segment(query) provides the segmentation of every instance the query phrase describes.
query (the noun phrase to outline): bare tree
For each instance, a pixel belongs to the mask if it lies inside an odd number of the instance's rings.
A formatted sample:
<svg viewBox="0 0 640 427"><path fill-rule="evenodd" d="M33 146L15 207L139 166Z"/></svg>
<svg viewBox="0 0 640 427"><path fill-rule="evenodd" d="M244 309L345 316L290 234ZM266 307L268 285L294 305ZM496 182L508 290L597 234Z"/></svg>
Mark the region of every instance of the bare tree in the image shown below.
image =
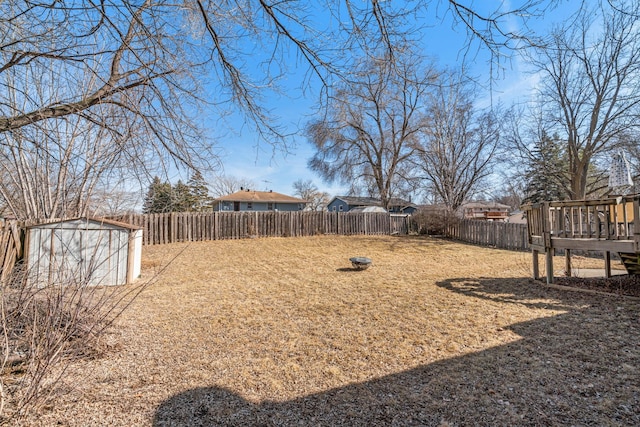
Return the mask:
<svg viewBox="0 0 640 427"><path fill-rule="evenodd" d="M81 4L74 2L3 2L0 6L0 26L3 35L0 50L0 134L30 128L39 128L44 132L57 118L72 117L92 124L110 132L112 141L120 141L122 135L127 134L127 144L153 148L157 156L168 154L178 161L190 163L193 159L200 135L190 119L191 113L187 110L195 98L198 82L195 74L202 59L193 56L186 37L180 38L179 29L170 24L172 17L180 21L180 9L148 0L142 2L123 2L119 4L107 2Z"/></svg>
<svg viewBox="0 0 640 427"><path fill-rule="evenodd" d="M386 56L364 62L354 74L353 80L338 86L331 97L327 115L321 119L307 124L307 135L316 150L308 165L328 181L338 179L345 183L359 181L371 184L376 196L380 198L383 207L388 208L389 199L395 196L396 184L404 178L399 174L413 154L419 135L425 124L424 110L423 106L436 74L432 67L420 67L421 61L414 57L405 57L403 61L392 62Z"/></svg>
<svg viewBox="0 0 640 427"><path fill-rule="evenodd" d="M101 182L92 196L89 205L89 216L118 216L133 213L139 210L142 203L140 191L133 190L126 179L115 183L108 181L106 183Z"/></svg>
<svg viewBox="0 0 640 427"><path fill-rule="evenodd" d="M0 196L17 218L43 218L84 215L96 185L106 174L119 172L119 168L155 169L169 159L185 165L205 164L209 144L191 120L197 99L199 60L189 53L189 43L181 39L177 28L170 24L169 12L179 14L181 10L147 0L143 2L101 3L53 2L0 2L0 167Z"/></svg>
<svg viewBox="0 0 640 427"><path fill-rule="evenodd" d="M251 1L241 2L192 0L176 3L161 0L80 2L63 0L52 2L0 2L0 133L9 150L23 150L26 143L38 144L37 132L41 137L65 119L100 136L113 144L118 144L133 166L152 175L172 162L192 167L204 164L213 157L208 149L210 144L195 120L204 105L226 109L231 106L239 108L265 139L276 146L286 147L287 138L260 101L265 90L277 90L277 79L288 74L286 59L297 56L310 71L302 83L317 82L326 89L352 65L351 59L383 50L392 61L407 44L420 39L421 16L434 16L428 5L440 7L440 2L401 2L326 0L322 3ZM496 52L521 36L504 30L508 18L540 14L540 4L554 4L554 0L527 0L521 7L507 10L502 7L485 15L459 1L441 2L458 23L468 30L470 36ZM54 206L37 208L44 213L34 213L33 206L39 203L34 196L24 207L24 213L48 216ZM325 20L312 19L319 12L337 24L325 26ZM213 85L209 91L203 90L203 81ZM256 63L261 72L252 70Z"/></svg>
<svg viewBox="0 0 640 427"><path fill-rule="evenodd" d="M537 202L543 200L564 200L569 198L570 190L570 179L568 168L568 159L565 142L560 140L559 134L549 134L549 124L540 108L526 108L513 106L504 114L503 123L503 131L501 137L502 152L499 160L504 166L500 172L503 182L508 186L514 184L520 187L520 197L527 202Z"/></svg>
<svg viewBox="0 0 640 427"><path fill-rule="evenodd" d="M431 95L421 143L414 161L422 173L422 177L429 191L452 212L458 209L463 202L475 194L483 181L491 172L490 166L497 148L499 134L497 120L492 112L479 110L474 104L476 93L472 84L461 71L444 73L437 88Z"/></svg>
<svg viewBox="0 0 640 427"><path fill-rule="evenodd" d="M553 31L546 46L534 49L530 59L535 69L543 78L538 98L544 110L549 132L557 133L566 143L570 181L569 195L571 199L583 199L588 195L589 171L598 156L623 144L627 135L637 133L640 121L640 34L637 30L640 20L638 4L626 1L623 7L616 8L605 2L600 2L597 7L583 10L571 21Z"/></svg>
<svg viewBox="0 0 640 427"><path fill-rule="evenodd" d="M89 212L90 202L97 188L103 184L108 175L118 172L120 168L129 168L129 157L124 155L122 147L123 141L113 141L113 135L103 128L72 117L52 121L46 121L36 128L27 127L11 132L0 133L0 198L15 217L20 219L73 217L78 216L86 216Z"/></svg>
<svg viewBox="0 0 640 427"><path fill-rule="evenodd" d="M245 178L240 178L228 175L221 175L213 178L209 184L212 196L215 198L221 197L241 190L242 189L255 189L256 185L253 180Z"/></svg>
<svg viewBox="0 0 640 427"><path fill-rule="evenodd" d="M382 46L391 54L411 38L418 39L420 33L407 31L406 19L419 20L418 13L427 8L431 2L397 5L392 2L355 2L347 0L328 0L316 9L302 2L219 2L192 0L179 5L162 1L146 0L141 2L89 2L85 4L69 1L49 2L3 2L0 6L0 29L2 33L0 73L3 92L0 115L0 132L11 131L49 119L77 115L116 131L120 128L111 124L99 106L106 105L116 106L132 120L147 128L162 147L181 160L188 160L188 142L195 142L185 131L185 102L196 97L198 80L193 71L213 68L224 94L235 100L248 114L268 128L263 110L255 101L255 88L265 85L283 73L285 65L282 59L292 47L324 83L334 71L339 73L343 49L374 51ZM496 49L521 35L503 30L508 17L542 14L541 4L553 5L555 1L530 0L511 10L500 8L484 15L458 1L448 0L445 4L455 20L490 48ZM256 80L246 68L246 58L264 60L264 80ZM31 83L42 79L52 86L43 98L30 97ZM308 17L321 9L339 24L332 30Z"/></svg>
<svg viewBox="0 0 640 427"><path fill-rule="evenodd" d="M305 180L299 179L292 184L295 191L293 194L308 202L305 209L313 211L320 211L325 210L330 200L330 195L326 192L320 191L316 185L310 180Z"/></svg>

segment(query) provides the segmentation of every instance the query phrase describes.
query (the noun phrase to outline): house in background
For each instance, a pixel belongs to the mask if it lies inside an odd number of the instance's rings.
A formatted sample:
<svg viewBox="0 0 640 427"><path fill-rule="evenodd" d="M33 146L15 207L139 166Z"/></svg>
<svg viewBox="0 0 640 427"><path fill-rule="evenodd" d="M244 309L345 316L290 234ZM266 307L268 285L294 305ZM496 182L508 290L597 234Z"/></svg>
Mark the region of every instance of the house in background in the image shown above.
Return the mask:
<svg viewBox="0 0 640 427"><path fill-rule="evenodd" d="M242 188L237 192L215 199L213 203L213 210L222 212L243 211L299 211L303 210L307 203L305 200L271 191L258 191Z"/></svg>
<svg viewBox="0 0 640 427"><path fill-rule="evenodd" d="M363 210L369 207L381 207L381 200L376 198L368 197L342 196L335 196L327 206L327 209L332 212L365 211ZM405 200L398 198L390 198L389 211L390 213L413 214L417 209L417 205Z"/></svg>
<svg viewBox="0 0 640 427"><path fill-rule="evenodd" d="M463 204L462 206L463 218L468 219L477 219L491 221L498 221L505 222L509 216L511 208L510 206L491 201L477 201Z"/></svg>

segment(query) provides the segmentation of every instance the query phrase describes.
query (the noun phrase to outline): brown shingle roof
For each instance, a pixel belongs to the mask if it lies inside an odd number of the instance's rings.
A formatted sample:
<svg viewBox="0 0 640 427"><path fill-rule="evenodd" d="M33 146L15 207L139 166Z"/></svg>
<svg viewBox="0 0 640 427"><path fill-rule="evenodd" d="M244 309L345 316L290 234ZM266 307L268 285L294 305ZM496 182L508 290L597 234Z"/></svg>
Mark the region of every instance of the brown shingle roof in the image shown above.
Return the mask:
<svg viewBox="0 0 640 427"><path fill-rule="evenodd" d="M350 206L380 206L381 202L379 198L368 197L350 196L336 196L332 201L336 199L342 200ZM418 206L409 201L395 197L389 198L389 206L417 207Z"/></svg>
<svg viewBox="0 0 640 427"><path fill-rule="evenodd" d="M478 201L474 202L470 202L463 204L462 208L488 208L501 209L505 209L509 210L511 206L491 201Z"/></svg>
<svg viewBox="0 0 640 427"><path fill-rule="evenodd" d="M289 203L306 203L306 201L298 198L275 192L271 191L242 190L216 199L216 201L246 202L266 202Z"/></svg>

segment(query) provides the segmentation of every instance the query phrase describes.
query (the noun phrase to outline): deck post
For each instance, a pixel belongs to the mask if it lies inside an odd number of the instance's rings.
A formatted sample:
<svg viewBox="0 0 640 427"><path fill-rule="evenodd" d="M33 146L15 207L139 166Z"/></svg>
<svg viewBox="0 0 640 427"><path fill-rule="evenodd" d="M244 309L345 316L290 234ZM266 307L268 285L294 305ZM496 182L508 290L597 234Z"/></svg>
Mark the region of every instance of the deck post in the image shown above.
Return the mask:
<svg viewBox="0 0 640 427"><path fill-rule="evenodd" d="M571 258L571 250L569 249L565 249L565 275L568 277L572 277Z"/></svg>
<svg viewBox="0 0 640 427"><path fill-rule="evenodd" d="M538 280L540 278L539 269L539 251L533 248L532 253L533 272L533 276L534 280Z"/></svg>
<svg viewBox="0 0 640 427"><path fill-rule="evenodd" d="M605 251L604 253L604 257L605 267L604 265L605 271L605 276L606 278L610 278L612 277L611 270L611 255L610 251Z"/></svg>
<svg viewBox="0 0 640 427"><path fill-rule="evenodd" d="M547 284L553 284L553 249L551 248L547 248L545 252L546 258L546 274Z"/></svg>
<svg viewBox="0 0 640 427"><path fill-rule="evenodd" d="M636 252L640 251L640 198L637 194L633 200L633 217L632 221L633 225L633 234L634 244Z"/></svg>
<svg viewBox="0 0 640 427"><path fill-rule="evenodd" d="M545 202L542 204L543 208L543 234L545 250L546 262L546 268L547 284L553 284L553 256L554 250L552 246L551 233L550 202Z"/></svg>

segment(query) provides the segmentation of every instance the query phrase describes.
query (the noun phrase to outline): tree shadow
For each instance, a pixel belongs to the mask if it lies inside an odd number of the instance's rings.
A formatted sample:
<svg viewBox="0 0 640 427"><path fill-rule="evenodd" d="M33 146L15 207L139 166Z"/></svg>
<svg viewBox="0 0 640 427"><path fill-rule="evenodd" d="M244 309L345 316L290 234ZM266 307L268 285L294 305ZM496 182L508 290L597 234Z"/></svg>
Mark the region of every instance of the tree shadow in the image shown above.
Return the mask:
<svg viewBox="0 0 640 427"><path fill-rule="evenodd" d="M507 328L522 337L511 343L417 367L406 371L305 396L284 402L266 401L257 404L247 401L231 390L213 386L193 389L172 396L156 409L153 426L211 425L237 426L295 425L310 426L362 426L515 425L548 426L573 425L640 425L640 349L639 304L618 299L551 290L522 279L471 279L460 278L438 282L439 287L478 298L526 307L562 310L561 314L513 324Z"/></svg>

